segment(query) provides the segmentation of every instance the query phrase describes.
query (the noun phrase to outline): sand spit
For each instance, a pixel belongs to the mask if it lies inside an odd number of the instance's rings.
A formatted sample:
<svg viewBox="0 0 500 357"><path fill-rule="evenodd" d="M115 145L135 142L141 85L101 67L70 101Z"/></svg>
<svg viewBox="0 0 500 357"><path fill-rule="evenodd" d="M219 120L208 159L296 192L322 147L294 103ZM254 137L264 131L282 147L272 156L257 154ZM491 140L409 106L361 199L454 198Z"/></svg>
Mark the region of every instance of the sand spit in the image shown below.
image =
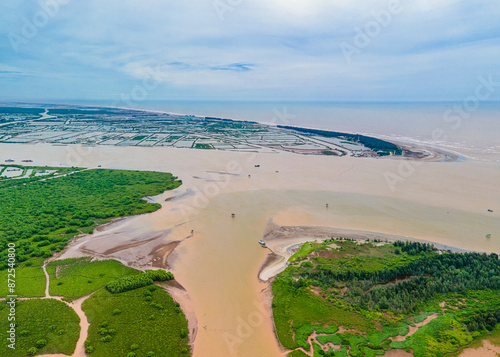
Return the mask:
<svg viewBox="0 0 500 357"><path fill-rule="evenodd" d="M422 161L433 162L453 162L458 160L462 158L459 154L453 152L438 148L430 147L418 144L397 142L393 142L401 148L403 152L403 156L390 156L391 159L405 159Z"/></svg>
<svg viewBox="0 0 500 357"><path fill-rule="evenodd" d="M277 275L286 269L290 257L306 242L321 242L328 239L335 238L344 238L362 241L369 241L380 240L384 242L409 241L434 244L440 250L458 252L467 252L467 250L411 237L384 233L358 230L344 229L326 227L306 226L279 226L270 219L263 236L263 240L270 251L270 253L261 267L258 276L261 281L265 282Z"/></svg>

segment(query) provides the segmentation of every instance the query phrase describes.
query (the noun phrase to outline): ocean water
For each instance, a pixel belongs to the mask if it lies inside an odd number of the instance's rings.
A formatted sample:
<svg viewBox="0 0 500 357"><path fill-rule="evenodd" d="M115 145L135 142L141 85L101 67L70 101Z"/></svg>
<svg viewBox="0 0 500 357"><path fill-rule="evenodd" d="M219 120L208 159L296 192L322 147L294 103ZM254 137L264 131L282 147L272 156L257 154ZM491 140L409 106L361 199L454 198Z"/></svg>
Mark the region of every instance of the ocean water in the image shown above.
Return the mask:
<svg viewBox="0 0 500 357"><path fill-rule="evenodd" d="M309 127L372 135L383 138L423 144L446 149L460 154L467 159L500 163L500 102L480 102L476 103L452 102L398 103L384 102L371 103L363 102L286 102L214 101L146 101L133 103L101 102L77 102L73 104L79 104L129 107L177 113L256 121L264 123Z"/></svg>

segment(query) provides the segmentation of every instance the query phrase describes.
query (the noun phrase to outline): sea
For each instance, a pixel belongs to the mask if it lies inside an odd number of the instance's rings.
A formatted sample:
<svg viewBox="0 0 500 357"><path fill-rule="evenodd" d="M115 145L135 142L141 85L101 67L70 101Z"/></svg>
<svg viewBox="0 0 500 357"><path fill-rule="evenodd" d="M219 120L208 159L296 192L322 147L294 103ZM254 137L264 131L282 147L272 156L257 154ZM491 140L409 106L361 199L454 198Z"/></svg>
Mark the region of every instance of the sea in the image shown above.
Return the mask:
<svg viewBox="0 0 500 357"><path fill-rule="evenodd" d="M74 101L70 104L124 107L173 113L241 120L247 120L276 125L297 126L371 135L381 138L403 142L420 144L448 150L458 154L465 159L496 163L500 163L500 101L482 102L470 96L469 100L452 102L298 102L286 101L282 102L262 101L197 101L191 100L139 101L131 103L125 103L105 101Z"/></svg>

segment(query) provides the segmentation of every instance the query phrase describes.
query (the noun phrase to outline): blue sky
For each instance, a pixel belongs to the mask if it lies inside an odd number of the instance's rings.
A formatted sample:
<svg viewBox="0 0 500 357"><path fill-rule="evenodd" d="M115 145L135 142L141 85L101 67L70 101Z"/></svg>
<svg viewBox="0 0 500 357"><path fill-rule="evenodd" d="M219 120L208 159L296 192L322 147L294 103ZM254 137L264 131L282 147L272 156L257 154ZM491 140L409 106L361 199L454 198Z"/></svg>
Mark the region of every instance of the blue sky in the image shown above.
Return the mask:
<svg viewBox="0 0 500 357"><path fill-rule="evenodd" d="M0 8L0 100L116 100L130 97L151 100L269 100L394 101L460 100L473 93L480 76L492 76L500 82L500 2L496 0L423 0L399 1L336 0L101 0L1 0ZM491 98L499 100L500 93Z"/></svg>

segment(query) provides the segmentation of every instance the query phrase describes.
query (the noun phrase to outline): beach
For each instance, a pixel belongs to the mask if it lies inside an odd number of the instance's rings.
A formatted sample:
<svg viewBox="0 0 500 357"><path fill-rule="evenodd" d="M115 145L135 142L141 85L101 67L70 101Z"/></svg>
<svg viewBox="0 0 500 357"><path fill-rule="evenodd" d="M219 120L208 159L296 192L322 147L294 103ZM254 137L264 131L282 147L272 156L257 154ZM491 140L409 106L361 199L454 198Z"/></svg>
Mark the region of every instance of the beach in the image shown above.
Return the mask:
<svg viewBox="0 0 500 357"><path fill-rule="evenodd" d="M153 213L119 220L71 244L61 258L91 255L100 258L114 258L137 268L162 267L170 269L183 289L172 289L175 298L190 302L183 305L190 320L191 334L195 329L194 356L283 356L284 352L277 343L273 332L268 281L279 269L269 272L259 280L259 273L270 252L259 245L257 240L265 238L271 221L279 227L302 227L307 232L301 239L310 239L316 235L347 234L374 237L398 237L436 242L443 246L486 252L500 252L500 193L496 185L500 180L500 171L497 163L472 161L443 162L303 155L284 152L255 152L100 146L93 147L1 144L2 157L19 160L30 157L35 165L96 167L119 169L150 170L170 172L183 181L183 185L177 189L149 199L162 204L162 209ZM296 239L281 246L285 250L302 242Z"/></svg>

